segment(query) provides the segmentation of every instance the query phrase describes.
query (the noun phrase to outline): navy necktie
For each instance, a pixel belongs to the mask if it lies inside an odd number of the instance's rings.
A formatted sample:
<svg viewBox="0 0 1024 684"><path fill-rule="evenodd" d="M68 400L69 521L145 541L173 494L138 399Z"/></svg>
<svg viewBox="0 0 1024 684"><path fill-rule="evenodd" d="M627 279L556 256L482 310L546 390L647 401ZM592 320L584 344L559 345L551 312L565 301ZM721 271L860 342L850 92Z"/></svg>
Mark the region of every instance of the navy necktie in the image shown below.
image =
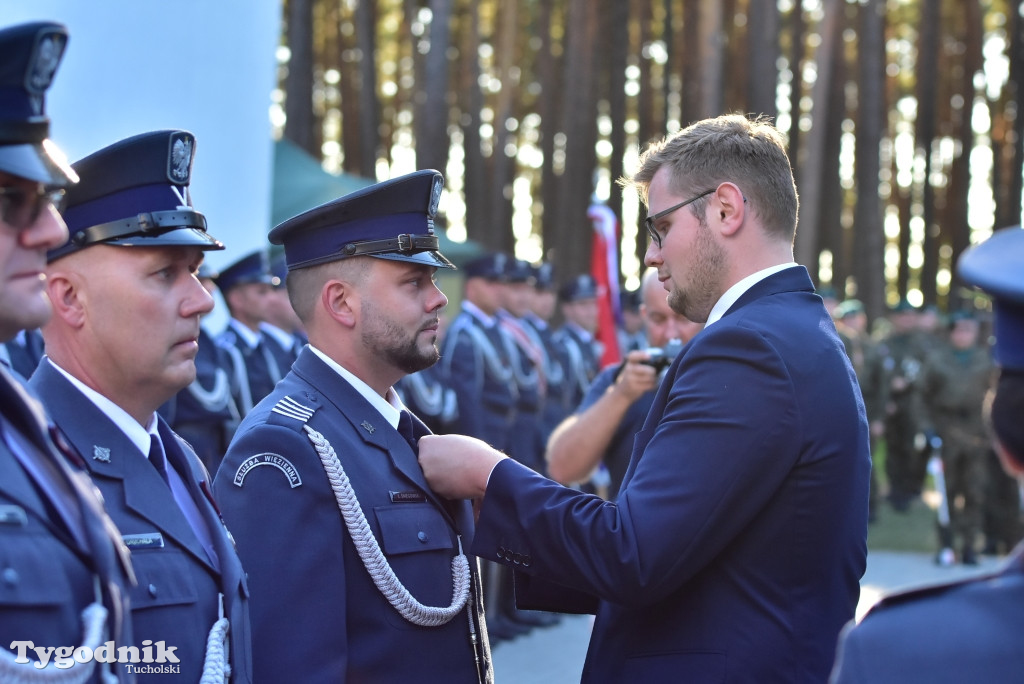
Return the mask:
<svg viewBox="0 0 1024 684"><path fill-rule="evenodd" d="M397 429L399 433L409 444L415 454L418 454L418 446L413 427L413 423L412 414L407 410L401 410Z"/></svg>
<svg viewBox="0 0 1024 684"><path fill-rule="evenodd" d="M166 484L170 486L165 452L160 439L157 435L151 433L151 443L149 455L149 460Z"/></svg>

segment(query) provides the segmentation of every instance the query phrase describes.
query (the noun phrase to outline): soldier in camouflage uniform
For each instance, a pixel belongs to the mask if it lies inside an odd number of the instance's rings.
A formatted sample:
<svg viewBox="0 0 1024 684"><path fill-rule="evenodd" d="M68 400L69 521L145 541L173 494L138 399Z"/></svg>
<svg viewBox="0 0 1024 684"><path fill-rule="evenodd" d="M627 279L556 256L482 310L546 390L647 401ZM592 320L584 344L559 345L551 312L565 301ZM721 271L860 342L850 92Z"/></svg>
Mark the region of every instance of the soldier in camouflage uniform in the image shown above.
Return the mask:
<svg viewBox="0 0 1024 684"><path fill-rule="evenodd" d="M951 324L948 343L931 354L922 369L921 384L930 421L942 440L942 455L952 531L961 543L961 561L968 565L976 564L976 543L980 536L986 471L986 456L988 441L982 416L984 398L992 383L994 367L988 350L978 345L979 325L976 319L966 314L955 316Z"/></svg>
<svg viewBox="0 0 1024 684"><path fill-rule="evenodd" d="M886 379L885 434L887 453L885 469L889 485L889 500L894 509L901 512L906 511L911 500L920 494L923 482L918 474L923 472L920 447L914 443L924 426L923 407L918 383L924 355L916 329L916 312L909 302L903 300L890 311L891 332L880 343L879 347Z"/></svg>
<svg viewBox="0 0 1024 684"><path fill-rule="evenodd" d="M869 335L867 329L867 317L862 303L855 299L849 299L839 304L833 312L837 330L853 366L862 392L873 446L884 434L887 381L882 357L878 344ZM876 516L878 495L878 485L875 469L872 468L869 504L869 519L874 520Z"/></svg>

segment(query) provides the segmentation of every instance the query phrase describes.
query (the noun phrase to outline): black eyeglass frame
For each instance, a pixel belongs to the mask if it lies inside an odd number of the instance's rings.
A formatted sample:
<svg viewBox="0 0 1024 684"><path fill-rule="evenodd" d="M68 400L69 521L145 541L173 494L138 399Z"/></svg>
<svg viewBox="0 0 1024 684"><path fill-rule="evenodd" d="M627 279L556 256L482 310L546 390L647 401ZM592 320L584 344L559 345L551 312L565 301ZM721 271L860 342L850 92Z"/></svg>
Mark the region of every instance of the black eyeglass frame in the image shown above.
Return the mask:
<svg viewBox="0 0 1024 684"><path fill-rule="evenodd" d="M34 191L15 186L0 186L0 220L18 230L23 230L33 225L47 205L53 205L59 212L64 201L65 191L64 187L39 185Z"/></svg>
<svg viewBox="0 0 1024 684"><path fill-rule="evenodd" d="M662 246L662 237L655 227L655 222L676 211L716 191L718 188L712 188L680 203L661 211L654 215L646 217L644 220L646 229L652 240L660 250Z"/></svg>

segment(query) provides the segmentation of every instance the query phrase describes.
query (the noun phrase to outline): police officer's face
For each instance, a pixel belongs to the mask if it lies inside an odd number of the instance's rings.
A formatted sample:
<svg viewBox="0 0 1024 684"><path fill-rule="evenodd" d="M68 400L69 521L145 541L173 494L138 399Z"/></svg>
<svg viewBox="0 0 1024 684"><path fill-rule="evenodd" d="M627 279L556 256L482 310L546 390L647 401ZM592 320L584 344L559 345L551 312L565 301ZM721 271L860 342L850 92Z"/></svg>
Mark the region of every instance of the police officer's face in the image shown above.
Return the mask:
<svg viewBox="0 0 1024 684"><path fill-rule="evenodd" d="M667 214L657 222L656 228L662 237L661 248L652 241L648 248L645 259L647 265L657 268L659 277L668 293L668 302L672 309L692 321L705 323L715 303L724 291L722 287L726 268L726 255L723 247L716 242L709 226L697 219L691 207L687 206ZM670 188L670 169L662 166L654 175L648 190L649 214L653 216L677 204L687 197L681 197Z"/></svg>
<svg viewBox="0 0 1024 684"><path fill-rule="evenodd" d="M595 298L587 298L569 302L563 303L562 307L562 311L565 318L579 326L588 332L593 334L597 330L599 313L597 301Z"/></svg>
<svg viewBox="0 0 1024 684"><path fill-rule="evenodd" d="M0 341L10 340L19 330L40 327L50 318L51 310L45 286L46 251L64 243L68 235L66 226L54 207L40 193L40 184L0 172L0 188L8 189L0 199Z"/></svg>
<svg viewBox="0 0 1024 684"><path fill-rule="evenodd" d="M643 292L644 296L642 314L645 321L648 341L652 347L664 347L670 340L677 339L684 343L688 341L701 330L702 325L691 321L676 312L668 305L667 296L663 288L656 281L652 283L645 283Z"/></svg>
<svg viewBox="0 0 1024 684"><path fill-rule="evenodd" d="M361 340L368 355L405 374L413 373L433 365L439 358L437 343L440 310L447 305L447 299L434 282L435 268L415 263L380 259L373 259L367 279L360 289L361 319Z"/></svg>
<svg viewBox="0 0 1024 684"><path fill-rule="evenodd" d="M194 380L200 317L212 309L214 300L195 275L202 258L202 251L196 247L127 247L97 245L68 256L67 268L74 268L83 312L83 327L76 339L82 359L106 396L119 404L139 401L158 406ZM63 267L61 258L50 267L55 271Z"/></svg>

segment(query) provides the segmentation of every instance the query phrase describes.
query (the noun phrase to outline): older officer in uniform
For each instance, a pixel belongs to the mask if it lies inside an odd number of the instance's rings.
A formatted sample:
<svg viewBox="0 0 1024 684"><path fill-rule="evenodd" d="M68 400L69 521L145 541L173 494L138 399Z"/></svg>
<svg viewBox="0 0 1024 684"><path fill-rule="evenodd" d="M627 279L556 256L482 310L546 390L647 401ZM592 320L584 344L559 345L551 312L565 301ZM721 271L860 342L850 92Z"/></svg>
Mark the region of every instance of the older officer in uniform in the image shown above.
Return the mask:
<svg viewBox="0 0 1024 684"><path fill-rule="evenodd" d="M868 612L858 626L851 622L843 632L832 677L833 684L903 684L913 682L933 684L959 684L963 682L1007 683L1020 681L1024 672L1024 649L1020 640L1024 627L1024 546L1018 545L999 571L970 579L886 596ZM999 375L994 393L986 400L985 408L990 424L993 444L1006 471L1024 483L1024 335L1024 283L1021 266L1024 261L1024 229L1013 227L997 231L987 241L964 252L956 267L962 281L977 286L993 297L996 343L994 353Z"/></svg>
<svg viewBox="0 0 1024 684"><path fill-rule="evenodd" d="M212 308L214 301L195 276L205 250L223 248L206 230L205 218L191 207L189 184L196 139L188 131L164 130L139 135L112 144L73 165L83 181L68 192L64 214L72 238L48 254L47 284L55 315L43 329L47 354L30 380L59 428L82 457L130 551L139 583L130 596L135 645L174 648L183 682L231 674L231 682L250 681L247 591L242 568L211 497L207 472L192 449L157 414L157 409L194 379L201 316Z"/></svg>
<svg viewBox="0 0 1024 684"><path fill-rule="evenodd" d="M47 672L35 669L40 656L27 645L42 648L89 646L92 650L111 639L118 645L131 644L127 600L131 574L127 551L80 463L69 465L64 457L75 458L69 451L57 452L43 408L6 370L0 369L0 656L0 682L50 682L71 674L76 682L102 682L109 673L124 681L132 681L124 666L90 661L56 671L52 657ZM48 137L49 121L45 115L44 97L68 41L66 27L52 22L34 22L0 29L0 340L10 340L21 330L42 325L52 315L43 278L47 251L67 240L66 228L54 205L77 177ZM24 645L26 660L17 664L15 651L19 642Z"/></svg>
<svg viewBox="0 0 1024 684"><path fill-rule="evenodd" d="M392 386L403 376L436 363L438 314L448 301L434 283L435 269L453 267L438 251L433 222L444 179L436 171L424 170L374 185L300 214L273 229L269 240L284 245L289 271L287 286L294 305L308 332L309 342L282 383L244 419L216 477L216 493L247 568L253 591L254 674L262 682L478 682L492 679L476 581L476 559L462 552L474 532L470 503L445 501L428 488L416 460L417 439L428 430L399 403Z"/></svg>
<svg viewBox="0 0 1024 684"><path fill-rule="evenodd" d="M271 391L287 369L280 368L265 334L260 331L260 323L265 320L276 279L270 272L269 257L264 249L251 252L222 270L215 281L222 293L231 315L226 329L216 338L216 342L231 354L238 394L235 400L243 417Z"/></svg>
<svg viewBox="0 0 1024 684"><path fill-rule="evenodd" d="M205 326L200 325L196 360L196 378L160 410L175 432L191 445L209 472L215 473L240 420L240 415L236 402L238 387L230 352L216 344L214 336ZM216 289L215 280L217 273L204 262L200 266L197 276L202 284L212 295Z"/></svg>

